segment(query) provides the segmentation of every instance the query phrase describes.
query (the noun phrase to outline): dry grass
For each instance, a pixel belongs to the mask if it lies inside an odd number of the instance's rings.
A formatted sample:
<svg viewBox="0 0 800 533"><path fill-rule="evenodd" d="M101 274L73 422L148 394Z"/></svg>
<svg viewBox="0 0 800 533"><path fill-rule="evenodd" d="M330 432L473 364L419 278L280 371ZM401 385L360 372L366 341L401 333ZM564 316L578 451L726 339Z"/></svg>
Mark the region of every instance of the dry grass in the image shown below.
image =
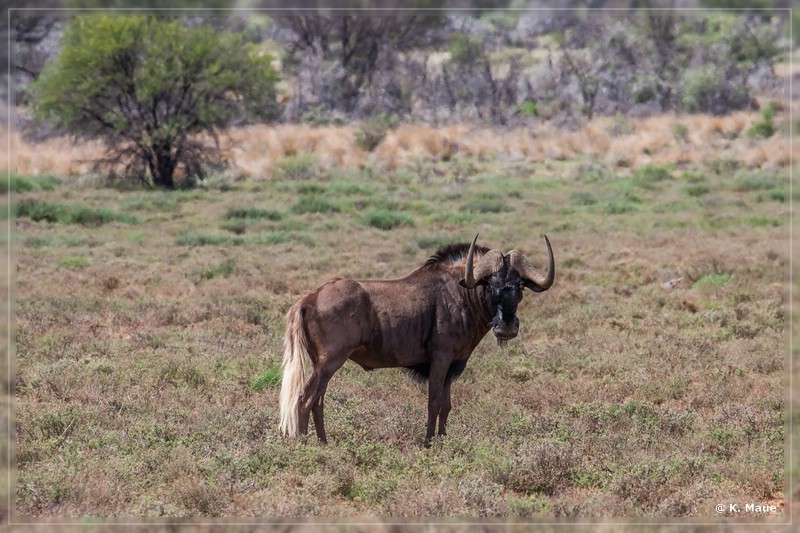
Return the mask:
<svg viewBox="0 0 800 533"><path fill-rule="evenodd" d="M222 147L234 178L268 179L275 171L277 162L292 156L312 154L323 169L356 169L375 163L390 171L405 168L421 160L446 161L455 156L485 160L500 156L535 163L591 158L619 168L637 168L650 163L689 165L700 165L711 159L736 158L752 169L778 169L789 164L790 146L785 137L778 136L756 140L748 138L746 131L762 116L752 110L716 118L705 115L663 115L643 119L599 117L587 122L575 131L565 131L548 122L537 123L529 127L499 130L465 125L432 126L423 124L405 124L391 131L371 155L358 147L354 137L358 126L334 126L315 128L306 125L250 126L229 131L222 139ZM103 150L98 142L73 144L67 139L53 139L40 144L28 144L15 132L0 129L0 141L6 143L10 134L13 159L0 160L0 166L22 175L50 174L76 178L87 174L90 160ZM778 116L778 127L788 121L789 109L783 109ZM675 135L676 127L685 129L685 137Z"/></svg>
<svg viewBox="0 0 800 533"><path fill-rule="evenodd" d="M20 219L15 222L17 379L17 516L50 517L449 517L456 518L509 517L521 521L610 517L698 517L713 522L717 502L784 502L784 483L788 198L785 137L754 141L741 134L758 115L742 114L722 119L670 116L630 122L629 134L611 119L597 119L574 133L560 133L545 126L511 132L488 132L461 126L434 128L408 124L391 133L372 155L359 152L351 139L354 128L252 127L230 133L233 171L201 190L169 193L74 187L67 174L68 164L38 146L41 167L66 179L63 186L14 196L108 209L138 217L139 224L115 222L89 227ZM277 431L277 387L272 377L280 362L284 312L299 296L331 276L395 277L419 265L443 240L465 241L480 230L482 242L541 258L543 232L553 241L558 269L556 287L540 295L528 294L520 307L521 336L502 348L489 339L480 345L454 390L449 435L424 451L425 391L398 371L365 372L349 363L333 378L325 404L330 445L281 439ZM413 222L385 231L366 223L365 212L398 214ZM280 165L314 153L302 179L276 179ZM37 147L20 145L21 161L32 161ZM688 141L672 134L676 121L686 124ZM739 516L748 521L782 520L782 508L777 517ZM230 217L231 209L249 209L250 217ZM683 280L671 291L661 285L680 276Z"/></svg>
<svg viewBox="0 0 800 533"><path fill-rule="evenodd" d="M83 226L16 219L13 239L16 263L16 517L225 517L436 518L521 520L692 517L715 522L717 502L777 504L779 511L770 516L726 513L726 518L777 524L784 518L785 484L785 433L800 427L785 405L790 147L787 135L752 140L746 132L762 116L756 111L723 116L667 115L641 119L600 117L567 131L545 122L511 130L405 124L391 131L371 154L354 142L358 127L252 126L227 132L222 141L230 168L196 191L148 192L91 187L86 162L102 150L98 143L71 144L66 138L29 145L15 132L0 129L0 142L12 144L0 167L22 176L52 174L64 180L62 186L13 196L117 211L141 222ZM501 349L490 339L480 345L454 390L449 436L422 450L425 390L396 371L364 372L349 363L332 379L325 406L330 445L281 439L277 431L277 372L285 311L300 295L332 276L395 277L422 263L440 242L466 240L480 230L482 242L538 256L543 232L553 240L558 270L556 287L541 295L528 294L520 307L521 336ZM371 226L367 214L408 221L387 231ZM778 106L777 127L788 122L789 106ZM253 216L229 217L232 209L249 209ZM673 290L661 284L682 277Z"/></svg>

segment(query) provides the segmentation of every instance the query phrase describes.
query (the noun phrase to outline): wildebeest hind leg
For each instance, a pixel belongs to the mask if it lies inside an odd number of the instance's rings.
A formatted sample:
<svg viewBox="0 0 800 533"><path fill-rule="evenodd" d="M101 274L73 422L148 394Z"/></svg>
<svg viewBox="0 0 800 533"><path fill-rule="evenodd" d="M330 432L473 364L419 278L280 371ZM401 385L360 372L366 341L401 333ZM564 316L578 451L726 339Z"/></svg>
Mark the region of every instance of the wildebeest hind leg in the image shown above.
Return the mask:
<svg viewBox="0 0 800 533"><path fill-rule="evenodd" d="M327 363L316 367L313 372L312 376L307 385L300 403L300 429L302 434L306 434L308 430L309 414L313 415L314 424L318 439L323 443L327 442L323 418L323 411L324 397L329 382L334 373L340 368L346 359L340 361L336 359L332 360L329 359Z"/></svg>
<svg viewBox="0 0 800 533"><path fill-rule="evenodd" d="M324 443L327 443L326 432L325 434L323 415L324 401L324 397L330 377L320 387L320 389L317 400L312 407L312 414L316 432L319 440Z"/></svg>

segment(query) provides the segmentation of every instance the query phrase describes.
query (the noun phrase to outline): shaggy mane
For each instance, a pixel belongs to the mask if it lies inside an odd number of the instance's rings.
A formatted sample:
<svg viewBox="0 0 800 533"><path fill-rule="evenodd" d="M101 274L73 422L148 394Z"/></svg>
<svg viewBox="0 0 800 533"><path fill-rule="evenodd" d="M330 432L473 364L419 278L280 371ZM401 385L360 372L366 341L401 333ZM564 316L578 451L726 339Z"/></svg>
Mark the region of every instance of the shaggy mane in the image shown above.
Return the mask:
<svg viewBox="0 0 800 533"><path fill-rule="evenodd" d="M449 244L441 246L422 266L431 268L440 265L452 265L462 263L466 261L466 257L471 243L459 243L457 244ZM487 247L480 246L476 244L473 261L477 261L480 257L489 251Z"/></svg>

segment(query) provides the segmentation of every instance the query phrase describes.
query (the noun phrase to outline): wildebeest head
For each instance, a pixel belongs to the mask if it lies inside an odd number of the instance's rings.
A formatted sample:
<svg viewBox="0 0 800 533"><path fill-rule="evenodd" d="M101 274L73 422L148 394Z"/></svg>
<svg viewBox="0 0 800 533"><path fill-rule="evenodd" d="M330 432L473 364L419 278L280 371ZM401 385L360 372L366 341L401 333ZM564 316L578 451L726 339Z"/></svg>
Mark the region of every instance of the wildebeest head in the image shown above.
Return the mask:
<svg viewBox="0 0 800 533"><path fill-rule="evenodd" d="M548 289L553 285L555 271L553 254L549 239L544 237L548 248L549 262L547 275L543 275L536 270L519 250L512 250L504 255L498 250L491 250L484 255L477 264L473 265L473 256L477 239L477 234L470 247L467 255L464 279L461 284L470 289L483 284L487 289L494 313L492 321L492 332L500 342L512 339L518 335L519 321L516 315L516 309L523 296L523 286L538 293Z"/></svg>

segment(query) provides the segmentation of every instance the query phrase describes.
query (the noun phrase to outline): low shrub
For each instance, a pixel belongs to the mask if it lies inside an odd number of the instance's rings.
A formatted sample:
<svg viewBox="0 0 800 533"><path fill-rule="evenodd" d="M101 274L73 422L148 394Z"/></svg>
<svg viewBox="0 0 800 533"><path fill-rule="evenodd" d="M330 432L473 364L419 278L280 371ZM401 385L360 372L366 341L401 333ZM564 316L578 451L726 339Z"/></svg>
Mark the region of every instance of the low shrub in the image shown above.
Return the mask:
<svg viewBox="0 0 800 533"><path fill-rule="evenodd" d="M275 221L281 220L283 216L282 213L276 210L255 208L230 208L225 215L225 219L265 219Z"/></svg>
<svg viewBox="0 0 800 533"><path fill-rule="evenodd" d="M598 201L595 195L590 192L579 191L575 191L570 194L570 200L573 204L578 205L587 206L596 204Z"/></svg>
<svg viewBox="0 0 800 533"><path fill-rule="evenodd" d="M228 277L236 270L236 263L234 259L229 258L219 264L205 269L201 273L201 278L208 280L220 277Z"/></svg>
<svg viewBox="0 0 800 533"><path fill-rule="evenodd" d="M410 216L404 213L388 209L378 209L367 213L364 217L363 220L366 225L383 230L389 230L401 226L414 226L414 221Z"/></svg>
<svg viewBox="0 0 800 533"><path fill-rule="evenodd" d="M5 194L6 192L21 193L42 190L50 191L62 183L60 179L54 176L49 175L37 176L24 176L13 174L9 176L5 175L0 176L0 194Z"/></svg>
<svg viewBox="0 0 800 533"><path fill-rule="evenodd" d="M771 102L761 111L762 119L756 122L748 129L747 134L749 138L767 138L771 136L775 133L776 129L773 123L775 112L775 104Z"/></svg>
<svg viewBox="0 0 800 533"><path fill-rule="evenodd" d="M686 194L692 197L699 197L709 193L711 189L707 185L700 183L697 184L694 184L687 187L683 190L687 193Z"/></svg>
<svg viewBox="0 0 800 533"><path fill-rule="evenodd" d="M681 102L685 111L692 113L709 113L717 115L746 107L750 101L750 97L744 83L737 83L737 78L730 76L720 65L706 64L699 67L687 69L683 74L680 82L681 88Z"/></svg>
<svg viewBox="0 0 800 533"><path fill-rule="evenodd" d="M130 224L138 224L139 220L135 217L127 214L121 213L105 208L94 208L86 206L53 203L32 199L27 199L20 202L16 207L16 215L21 218L29 218L35 221L46 221L51 223L74 224L89 226L96 226L115 221Z"/></svg>
<svg viewBox="0 0 800 533"><path fill-rule="evenodd" d="M459 210L463 212L484 213L499 213L503 211L507 208L506 204L501 200L492 196L484 196L482 197L472 198L462 205L460 206Z"/></svg>
<svg viewBox="0 0 800 533"><path fill-rule="evenodd" d="M550 495L563 490L570 484L570 480L580 464L580 455L567 443L556 441L546 441L542 442L526 442L504 463L493 470L493 480L512 490L526 494L542 493Z"/></svg>
<svg viewBox="0 0 800 533"><path fill-rule="evenodd" d="M389 131L397 126L399 122L397 115L384 113L374 115L362 122L355 136L357 145L364 150L370 152L374 150L384 139Z"/></svg>
<svg viewBox="0 0 800 533"><path fill-rule="evenodd" d="M672 167L667 165L649 164L638 169L634 174L632 180L635 185L643 188L652 189L657 183L672 179Z"/></svg>
<svg viewBox="0 0 800 533"><path fill-rule="evenodd" d="M189 231L180 235L175 241L177 245L186 246L224 245L229 242L228 236L209 234L192 231Z"/></svg>
<svg viewBox="0 0 800 533"><path fill-rule="evenodd" d="M310 213L337 213L341 210L338 204L320 195L314 194L301 196L296 204L292 207L292 211L297 214Z"/></svg>
<svg viewBox="0 0 800 533"><path fill-rule="evenodd" d="M289 156L277 162L275 171L273 175L277 180L298 181L307 180L312 178L320 171L315 156L311 154L299 154L301 155Z"/></svg>
<svg viewBox="0 0 800 533"><path fill-rule="evenodd" d="M177 207L178 197L172 192L160 191L134 197L129 199L124 202L124 206L130 210L153 211L172 211Z"/></svg>

